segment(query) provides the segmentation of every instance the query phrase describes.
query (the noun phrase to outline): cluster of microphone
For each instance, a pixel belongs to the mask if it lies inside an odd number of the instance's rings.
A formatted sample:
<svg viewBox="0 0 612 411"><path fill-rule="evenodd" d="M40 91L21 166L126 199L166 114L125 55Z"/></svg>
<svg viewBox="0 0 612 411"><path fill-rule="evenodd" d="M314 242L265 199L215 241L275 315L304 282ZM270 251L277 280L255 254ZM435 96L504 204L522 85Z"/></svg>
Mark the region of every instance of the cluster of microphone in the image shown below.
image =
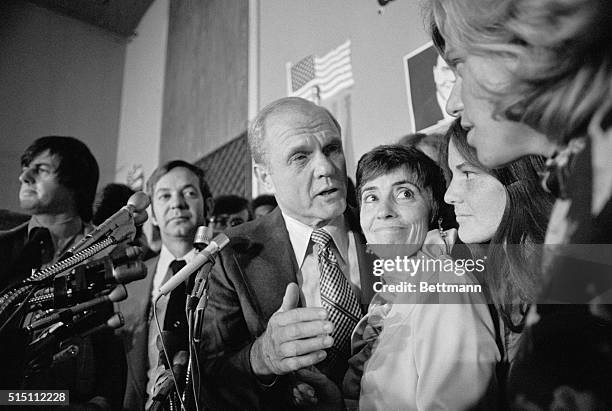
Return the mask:
<svg viewBox="0 0 612 411"><path fill-rule="evenodd" d="M20 327L29 337L24 356L24 377L28 375L75 357L79 354L79 345L71 342L100 332L113 330L125 325L121 312L115 312L114 304L129 297L124 284L144 278L148 272L141 260L143 252L141 247L129 245L134 239L137 226L146 220L146 209L149 204L148 196L141 191L131 196L126 205L71 248L54 264L36 272L6 293L19 296L21 289L30 290L13 310L20 310Z"/></svg>
<svg viewBox="0 0 612 411"><path fill-rule="evenodd" d="M34 272L26 279L14 284L0 292L0 338L17 335L27 341L23 348L24 366L23 377L78 356L80 347L73 341L104 331L111 331L124 325L123 315L115 310L115 303L129 298L125 284L145 278L148 273L142 259L143 249L131 244L136 234L136 226L147 220L146 209L150 202L146 193L136 192L126 205L63 254L57 262ZM159 288L159 298L170 293L184 281L194 285L186 296L185 304L191 341L179 341L183 339L160 329L158 344L160 351L160 362L166 370L156 387L152 409L159 409L171 398L179 399L187 396L195 353L194 347L207 299L208 279L218 253L230 242L223 233L208 242L202 240L206 227L199 227L194 244L196 257Z"/></svg>

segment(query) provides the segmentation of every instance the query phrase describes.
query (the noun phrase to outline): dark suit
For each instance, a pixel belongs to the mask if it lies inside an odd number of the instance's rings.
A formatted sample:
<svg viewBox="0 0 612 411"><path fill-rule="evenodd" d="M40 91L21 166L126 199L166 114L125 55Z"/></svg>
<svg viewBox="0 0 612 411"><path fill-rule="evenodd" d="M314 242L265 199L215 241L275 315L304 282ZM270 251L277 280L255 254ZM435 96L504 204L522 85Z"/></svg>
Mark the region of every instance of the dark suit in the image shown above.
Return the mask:
<svg viewBox="0 0 612 411"><path fill-rule="evenodd" d="M28 222L26 222L10 230L4 231L0 231L0 290L16 279L22 279L31 273L18 273L14 272L13 264L21 252L28 239Z"/></svg>
<svg viewBox="0 0 612 411"><path fill-rule="evenodd" d="M125 325L117 331L122 336L127 362L127 375L126 388L123 405L125 410L143 410L147 399L146 389L147 381L147 372L149 368L148 349L148 334L149 330L148 315L150 309L153 280L159 259L159 255L146 261L147 275L144 279L127 284L128 298L118 303L118 307L125 319Z"/></svg>
<svg viewBox="0 0 612 411"><path fill-rule="evenodd" d="M200 356L202 375L201 386L204 392L204 404L213 410L240 409L287 409L292 407L289 388L291 376L281 376L271 388L260 385L251 370L249 356L252 342L265 331L269 319L281 305L287 284L297 281L298 265L280 209L276 208L273 212L254 221L230 229L225 233L231 238L231 246L223 250L211 276L209 303L205 314ZM364 239L361 234L355 234L361 275L362 302L364 311L373 294L371 265L363 249ZM352 213L346 212L348 225L354 233L360 233L358 222Z"/></svg>

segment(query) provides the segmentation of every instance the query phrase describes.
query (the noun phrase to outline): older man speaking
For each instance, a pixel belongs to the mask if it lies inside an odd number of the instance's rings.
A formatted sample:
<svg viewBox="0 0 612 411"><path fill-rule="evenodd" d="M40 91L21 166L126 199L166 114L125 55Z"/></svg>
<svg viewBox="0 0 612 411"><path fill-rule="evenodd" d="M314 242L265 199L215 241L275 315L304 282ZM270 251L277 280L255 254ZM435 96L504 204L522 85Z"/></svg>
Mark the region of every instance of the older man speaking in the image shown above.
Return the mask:
<svg viewBox="0 0 612 411"><path fill-rule="evenodd" d="M327 110L301 98L282 98L265 107L254 120L249 129L249 141L258 178L276 197L278 208L264 217L227 231L232 246L223 252L211 278L210 298L204 321L201 356L205 404L214 409L288 409L295 405L292 394L300 378L294 371L315 366L333 380L339 381L346 370L350 347L350 335L372 295L372 278L363 248L364 240L359 230L359 224L351 211L346 209L346 169L339 124Z"/></svg>

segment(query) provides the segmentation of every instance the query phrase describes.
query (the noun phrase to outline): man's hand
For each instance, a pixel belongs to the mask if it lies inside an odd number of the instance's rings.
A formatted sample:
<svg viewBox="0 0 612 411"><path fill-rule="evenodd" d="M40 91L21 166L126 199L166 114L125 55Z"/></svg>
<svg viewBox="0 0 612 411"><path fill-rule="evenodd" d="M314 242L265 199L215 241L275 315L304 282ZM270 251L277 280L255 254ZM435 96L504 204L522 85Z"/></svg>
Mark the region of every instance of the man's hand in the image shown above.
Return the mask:
<svg viewBox="0 0 612 411"><path fill-rule="evenodd" d="M282 304L278 311L273 314L269 321L265 332L253 344L250 354L251 367L257 376L281 375L316 364L325 358L326 354L325 349L333 346L333 338L329 335L333 330L333 323L326 320L328 315L326 310L322 308L296 308L299 301L299 290L297 284L291 282L287 287Z"/></svg>

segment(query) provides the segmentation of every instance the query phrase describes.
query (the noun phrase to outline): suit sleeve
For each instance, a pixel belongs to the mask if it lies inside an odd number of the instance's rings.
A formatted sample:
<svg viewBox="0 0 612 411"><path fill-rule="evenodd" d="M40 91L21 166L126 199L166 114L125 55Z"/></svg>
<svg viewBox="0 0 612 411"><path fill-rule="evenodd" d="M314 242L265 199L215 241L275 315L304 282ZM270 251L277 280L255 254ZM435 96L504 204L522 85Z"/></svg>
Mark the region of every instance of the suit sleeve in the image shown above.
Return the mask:
<svg viewBox="0 0 612 411"><path fill-rule="evenodd" d="M240 289L243 287L235 282L240 276L235 272L238 268L233 260L233 256L224 252L217 261L210 276L208 304L204 313L200 350L200 355L202 378L201 385L205 394L203 399L209 408L216 409L230 407L235 408L246 407L253 399L250 393L253 379L249 361L250 349L255 338L249 331L241 308ZM241 386L240 390L234 389Z"/></svg>
<svg viewBox="0 0 612 411"><path fill-rule="evenodd" d="M200 357L202 377L201 385L204 395L203 401L210 409L246 409L255 410L263 408L270 408L270 402L276 402L282 398L280 384L276 384L270 389L260 383L252 371L250 363L250 350L254 341L265 329L265 324L256 311L253 303L249 298L249 293L231 249L229 252L224 251L215 266L210 278L208 306L205 311L201 339Z"/></svg>

